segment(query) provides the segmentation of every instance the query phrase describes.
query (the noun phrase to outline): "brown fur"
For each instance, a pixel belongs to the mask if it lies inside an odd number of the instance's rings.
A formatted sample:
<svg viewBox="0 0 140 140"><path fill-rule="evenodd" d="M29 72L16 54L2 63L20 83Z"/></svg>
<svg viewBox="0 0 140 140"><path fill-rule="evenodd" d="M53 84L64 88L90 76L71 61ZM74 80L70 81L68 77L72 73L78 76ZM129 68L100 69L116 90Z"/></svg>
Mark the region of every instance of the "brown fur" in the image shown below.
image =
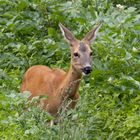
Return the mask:
<svg viewBox="0 0 140 140"><path fill-rule="evenodd" d="M42 99L40 103L41 105L42 106L48 110L52 115L56 116L59 108L63 102L63 100L67 95L67 90L72 89L74 90L70 97L69 98L74 101L69 105L73 108L74 108L76 103L79 96L79 95L77 92L79 85L80 81L75 82L77 83L72 83L72 82L80 79L81 77L81 75L77 76L76 72L72 69L67 73L64 71L60 69L50 69L49 67L41 65L37 65L30 68L29 68L25 74L22 85L21 89L22 93L24 91L29 91L32 93L30 97L31 100L34 96L45 95L49 96L48 97L48 99ZM69 89L66 88L70 87L69 88ZM71 74L72 72L72 76Z"/></svg>
<svg viewBox="0 0 140 140"><path fill-rule="evenodd" d="M23 79L21 87L21 92L27 91L31 91L31 96L28 98L31 99L36 96L45 95L49 96L47 97L49 98L40 100L40 105L44 108L50 113L54 116L56 116L59 114L59 110L64 104L65 100L71 100L69 107L74 108L79 97L78 90L79 86L82 76L82 71L83 67L87 66L91 66L91 58L90 54L91 50L89 46L90 43L92 38L95 38L95 34L93 34L97 31L95 30L90 31L82 41L82 46L87 47L83 49L86 51L82 52L79 48L79 40L75 39L71 32L65 27L61 24L60 27L62 32L64 36L71 45L71 64L70 68L68 72L66 72L60 69L50 69L49 67L41 65L38 65L30 67L26 72ZM78 58L73 55L75 52L79 52L80 57ZM100 27L96 28L97 29Z"/></svg>

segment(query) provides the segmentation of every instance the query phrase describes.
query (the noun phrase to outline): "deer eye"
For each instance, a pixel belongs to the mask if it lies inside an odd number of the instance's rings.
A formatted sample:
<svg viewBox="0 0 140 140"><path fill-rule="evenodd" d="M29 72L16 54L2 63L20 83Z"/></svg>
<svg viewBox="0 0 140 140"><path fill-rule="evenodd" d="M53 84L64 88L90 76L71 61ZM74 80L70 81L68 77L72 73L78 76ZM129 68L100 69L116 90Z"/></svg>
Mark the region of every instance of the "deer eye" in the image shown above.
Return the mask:
<svg viewBox="0 0 140 140"><path fill-rule="evenodd" d="M93 52L90 52L90 56L94 55L93 54Z"/></svg>
<svg viewBox="0 0 140 140"><path fill-rule="evenodd" d="M76 51L74 54L74 58L75 56L76 58L80 56Z"/></svg>

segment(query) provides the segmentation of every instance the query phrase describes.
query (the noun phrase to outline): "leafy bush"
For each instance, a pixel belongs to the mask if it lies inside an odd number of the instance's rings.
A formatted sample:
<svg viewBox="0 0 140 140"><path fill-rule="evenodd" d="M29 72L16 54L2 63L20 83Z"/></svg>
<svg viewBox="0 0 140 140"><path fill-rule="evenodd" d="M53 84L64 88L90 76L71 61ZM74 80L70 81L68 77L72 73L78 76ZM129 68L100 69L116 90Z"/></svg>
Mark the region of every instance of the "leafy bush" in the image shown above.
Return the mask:
<svg viewBox="0 0 140 140"><path fill-rule="evenodd" d="M139 44L140 40L140 17L138 9L125 5L122 9L116 6L117 2L90 0L91 1L83 0L72 1L60 0L59 2L55 0L34 0L30 1L26 0L22 0L18 1L14 0L1 0L0 3L0 64L0 135L1 139L30 139L51 140L62 139L83 140L87 139L92 140L101 140L105 139L112 140L139 140L140 136L140 50ZM90 30L96 23L100 22L104 23L92 48L94 53L93 58L93 65L94 69L90 76L84 78L81 84L80 91L81 97L75 110L70 110L66 113L62 114L57 125L51 127L48 123L49 120L53 119L49 114L40 108L29 104L27 100L27 95L20 94L20 86L23 74L31 65L42 64L52 67L58 67L68 69L70 56L69 47L64 41L58 27L58 22L61 22L73 31L73 32L77 38L82 38L84 34ZM127 5L130 6L130 0Z"/></svg>

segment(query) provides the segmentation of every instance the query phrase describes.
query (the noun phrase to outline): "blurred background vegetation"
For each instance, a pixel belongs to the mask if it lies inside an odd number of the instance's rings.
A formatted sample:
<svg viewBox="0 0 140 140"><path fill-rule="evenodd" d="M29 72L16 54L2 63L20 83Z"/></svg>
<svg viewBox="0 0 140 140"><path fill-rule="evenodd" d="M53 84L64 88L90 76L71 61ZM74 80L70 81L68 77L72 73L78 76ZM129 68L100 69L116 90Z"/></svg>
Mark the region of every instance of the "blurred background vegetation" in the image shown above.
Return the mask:
<svg viewBox="0 0 140 140"><path fill-rule="evenodd" d="M140 140L140 53L140 0L64 0L0 0L0 138L3 140L31 139L38 140L94 140ZM70 59L69 45L64 40L58 26L60 22L70 29L79 40L83 35L100 22L104 23L92 48L94 53L93 56L93 72L82 80L80 91L81 98L80 99L75 110L69 110L68 112L61 115L58 125L50 127L47 122L53 118L49 114L38 107L32 106L27 103L27 95L20 94L20 85L24 73L30 66L38 64L46 65L53 68L57 67L68 70ZM25 111L27 106L30 111ZM72 113L71 117L68 116Z"/></svg>

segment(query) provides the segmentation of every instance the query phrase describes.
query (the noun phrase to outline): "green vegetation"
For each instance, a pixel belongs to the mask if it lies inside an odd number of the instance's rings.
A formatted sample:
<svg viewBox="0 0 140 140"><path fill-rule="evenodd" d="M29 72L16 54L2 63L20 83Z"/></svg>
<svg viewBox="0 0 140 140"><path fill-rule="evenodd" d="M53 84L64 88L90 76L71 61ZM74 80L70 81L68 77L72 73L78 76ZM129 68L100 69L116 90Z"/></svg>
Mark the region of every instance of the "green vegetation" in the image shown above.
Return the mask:
<svg viewBox="0 0 140 140"><path fill-rule="evenodd" d="M140 16L138 8L140 4L139 0L128 0L121 1L121 4L126 4L121 8L116 8L117 0L110 1L98 0L74 0L70 1L64 0L0 0L0 139L5 140L140 140ZM59 22L63 23L67 27L72 30L77 38L81 38L97 23L102 22L103 24L97 38L92 47L94 53L93 56L93 61L94 71L88 76L83 78L80 88L80 93L81 97L75 110L70 110L66 113L62 113L58 125L50 127L48 123L52 118L48 113L38 107L30 105L27 101L28 93L24 95L20 93L20 86L23 74L30 66L38 64L47 65L51 67L56 67L68 69L70 56L69 46L64 40L58 26Z"/></svg>

